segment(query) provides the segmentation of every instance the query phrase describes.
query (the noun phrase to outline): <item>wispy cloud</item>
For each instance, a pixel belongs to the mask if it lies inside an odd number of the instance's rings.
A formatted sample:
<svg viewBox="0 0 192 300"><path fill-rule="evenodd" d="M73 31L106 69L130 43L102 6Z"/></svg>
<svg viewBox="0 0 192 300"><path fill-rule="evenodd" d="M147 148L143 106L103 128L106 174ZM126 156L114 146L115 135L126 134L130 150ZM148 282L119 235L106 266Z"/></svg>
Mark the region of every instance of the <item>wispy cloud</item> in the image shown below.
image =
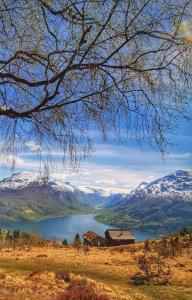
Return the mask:
<svg viewBox="0 0 192 300"><path fill-rule="evenodd" d="M11 155L9 155L4 158L1 157L0 160L0 167L9 168L14 164L16 169L21 169L30 170L28 171L34 170L38 171L39 167L39 162L38 160L34 161L33 160L25 159L17 156Z"/></svg>
<svg viewBox="0 0 192 300"><path fill-rule="evenodd" d="M171 153L173 154L169 154L168 157L170 159L192 159L192 153Z"/></svg>
<svg viewBox="0 0 192 300"><path fill-rule="evenodd" d="M128 192L137 186L142 181L150 182L156 178L160 177L175 171L178 169L190 169L192 162L192 152L172 152L166 156L164 160L163 160L158 152L152 151L141 151L140 149L126 145L117 145L113 144L97 143L95 146L95 150L92 154L92 156L83 163L78 173L75 172L65 165L63 169L62 160L63 153L58 151L53 150L52 154L55 159L54 163L50 167L49 173L73 184L80 186L88 186L98 188L102 188L108 191L120 192L118 191ZM11 172L1 169L4 167L10 167L10 162L13 158L15 161L15 172L26 171L39 172L39 168L40 164L38 155L33 152L39 147L35 143L31 142L28 145L28 152L22 153L17 157L10 156L7 160L0 160L0 177L2 178ZM47 155L45 152L41 152L42 158Z"/></svg>
<svg viewBox="0 0 192 300"><path fill-rule="evenodd" d="M112 187L118 184L117 183L115 180L101 179L102 180L98 180L97 179L96 184L102 187Z"/></svg>
<svg viewBox="0 0 192 300"><path fill-rule="evenodd" d="M26 147L31 151L33 152L37 152L41 150L41 146L33 141L29 141L25 143Z"/></svg>

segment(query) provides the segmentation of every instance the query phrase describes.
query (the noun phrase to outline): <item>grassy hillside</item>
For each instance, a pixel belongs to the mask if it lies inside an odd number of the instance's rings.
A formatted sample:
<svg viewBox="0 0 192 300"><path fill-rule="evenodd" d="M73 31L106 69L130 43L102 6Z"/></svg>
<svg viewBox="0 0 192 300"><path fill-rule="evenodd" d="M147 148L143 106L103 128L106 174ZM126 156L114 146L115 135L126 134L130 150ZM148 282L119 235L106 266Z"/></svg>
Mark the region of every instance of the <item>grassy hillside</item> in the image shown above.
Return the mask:
<svg viewBox="0 0 192 300"><path fill-rule="evenodd" d="M56 216L76 214L85 212L89 212L93 210L92 208L86 205L83 205L77 195L73 195L72 193L63 193L55 192L50 189L46 188L25 189L3 194L2 192L0 195L0 220L36 220L47 217L52 216Z"/></svg>
<svg viewBox="0 0 192 300"><path fill-rule="evenodd" d="M2 249L0 259L0 300L22 300L26 299L30 300L34 299L59 300L80 299L85 300L157 300L192 300L192 254L189 249L184 248L180 254L174 257L163 258L163 262L168 265L171 271L171 281L166 285L158 285L152 282L144 285L134 285L131 280L132 277L139 269L135 259L143 252L144 244L140 243L128 246L101 249L93 248L85 252L82 247L62 246L52 243L45 243L40 246L31 246L26 247L22 245L13 247L11 246ZM159 242L153 241L149 241L150 246L157 244ZM84 293L84 298L81 294Z"/></svg>
<svg viewBox="0 0 192 300"><path fill-rule="evenodd" d="M1 211L0 216L0 220L3 221L5 220L8 221L24 220L25 221L36 221L45 218L59 216L64 216L76 214L89 212L93 212L93 208L80 206L67 205L63 204L63 205L60 204L50 205L50 207L42 205L41 203L35 203L33 202L32 204L28 205L28 203L24 203L18 199L17 204L18 205L13 205L11 200L11 204L10 206L10 201L6 199L3 200L3 204L7 207L6 211ZM0 205L2 204L0 201Z"/></svg>
<svg viewBox="0 0 192 300"><path fill-rule="evenodd" d="M167 201L159 199L155 201L152 200L150 201L138 204L132 207L124 207L107 208L100 211L96 217L97 221L122 227L137 228L143 230L157 233L176 232L180 230L184 227L192 227L192 201L175 201L171 202Z"/></svg>
<svg viewBox="0 0 192 300"><path fill-rule="evenodd" d="M40 177L39 175L28 172L14 173L9 177L7 177L0 181L0 220L35 220L52 216L68 215L88 212L92 212L94 208L106 202L111 198L110 196L106 197L103 196L102 190L97 190L87 187L79 188L69 183L54 177Z"/></svg>
<svg viewBox="0 0 192 300"><path fill-rule="evenodd" d="M96 218L98 221L123 227L140 228L138 229L159 233L176 232L180 230L184 227L192 227L192 177L190 172L181 170L178 171L157 179L149 183L142 183L135 189L123 197L118 201L108 204L105 210L99 212Z"/></svg>
<svg viewBox="0 0 192 300"><path fill-rule="evenodd" d="M113 209L107 208L99 211L99 212L95 217L95 219L99 222L106 224L110 224L115 226L129 228L139 228L140 224L140 223L135 221L128 213L121 212L117 213L112 210Z"/></svg>

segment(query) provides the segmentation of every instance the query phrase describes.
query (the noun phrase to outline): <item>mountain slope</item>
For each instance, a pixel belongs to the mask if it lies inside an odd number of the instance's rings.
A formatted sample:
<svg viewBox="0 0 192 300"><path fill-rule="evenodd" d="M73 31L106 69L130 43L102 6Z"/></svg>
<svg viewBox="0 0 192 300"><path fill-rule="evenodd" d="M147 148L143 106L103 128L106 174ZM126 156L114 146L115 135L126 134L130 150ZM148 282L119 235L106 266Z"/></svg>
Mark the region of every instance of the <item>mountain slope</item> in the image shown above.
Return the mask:
<svg viewBox="0 0 192 300"><path fill-rule="evenodd" d="M102 191L98 191L87 187L79 189L67 182L63 182L55 178L43 178L35 174L26 172L14 174L10 177L3 179L0 183L0 220L14 220L18 219L29 220L27 219L33 220L44 217L60 215L64 215L89 211L95 206L103 204L109 198L103 196Z"/></svg>
<svg viewBox="0 0 192 300"><path fill-rule="evenodd" d="M107 207L108 212L104 211L99 215L97 216L97 220L121 226L128 226L157 232L172 231L178 230L185 226L192 226L192 176L190 172L180 170L150 183L141 183L136 189L116 203Z"/></svg>

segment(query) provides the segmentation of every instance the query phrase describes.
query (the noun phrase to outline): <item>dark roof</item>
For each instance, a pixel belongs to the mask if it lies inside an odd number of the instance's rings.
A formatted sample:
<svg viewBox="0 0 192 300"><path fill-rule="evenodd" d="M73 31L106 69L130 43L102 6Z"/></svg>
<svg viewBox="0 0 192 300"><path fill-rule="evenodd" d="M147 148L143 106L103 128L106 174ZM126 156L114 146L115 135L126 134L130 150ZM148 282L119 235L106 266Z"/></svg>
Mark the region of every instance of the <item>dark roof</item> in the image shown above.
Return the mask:
<svg viewBox="0 0 192 300"><path fill-rule="evenodd" d="M135 238L133 234L132 234L130 230L124 229L109 229L104 233L108 232L109 236L114 240L135 240Z"/></svg>
<svg viewBox="0 0 192 300"><path fill-rule="evenodd" d="M86 232L86 233L82 235L82 237L89 241L93 241L95 238L99 238L103 239L105 238L101 236L94 232L90 231Z"/></svg>

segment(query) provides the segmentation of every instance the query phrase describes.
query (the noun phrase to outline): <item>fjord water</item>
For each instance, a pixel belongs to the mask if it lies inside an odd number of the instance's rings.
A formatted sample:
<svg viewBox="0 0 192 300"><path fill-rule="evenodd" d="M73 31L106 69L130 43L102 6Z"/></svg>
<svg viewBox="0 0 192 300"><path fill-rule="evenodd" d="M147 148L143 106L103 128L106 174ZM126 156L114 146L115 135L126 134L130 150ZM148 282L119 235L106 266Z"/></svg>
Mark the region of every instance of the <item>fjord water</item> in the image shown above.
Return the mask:
<svg viewBox="0 0 192 300"><path fill-rule="evenodd" d="M12 231L18 229L25 232L32 233L37 233L47 239L54 239L61 240L66 239L70 243L72 242L76 233L83 234L89 230L94 231L99 234L103 236L106 229L115 228L115 226L105 225L96 221L93 214L85 214L81 215L73 215L60 217L50 218L42 220L36 222L24 221L16 221L12 222L8 221L0 221L0 229L3 229ZM155 235L137 230L132 230L138 242L146 239L155 238Z"/></svg>

